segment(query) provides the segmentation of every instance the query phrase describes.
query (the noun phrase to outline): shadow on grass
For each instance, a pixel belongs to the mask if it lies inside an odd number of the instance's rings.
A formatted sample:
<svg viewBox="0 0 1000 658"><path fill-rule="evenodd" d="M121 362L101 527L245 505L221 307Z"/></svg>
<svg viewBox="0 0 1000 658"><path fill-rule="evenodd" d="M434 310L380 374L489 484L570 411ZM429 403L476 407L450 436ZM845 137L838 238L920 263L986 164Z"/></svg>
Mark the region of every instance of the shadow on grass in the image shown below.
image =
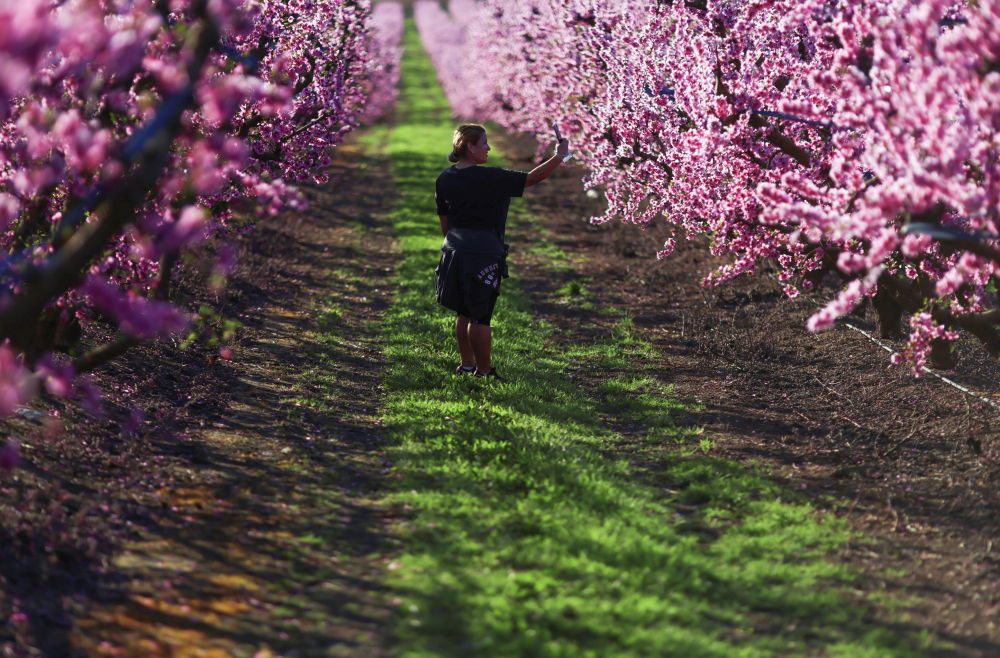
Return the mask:
<svg viewBox="0 0 1000 658"><path fill-rule="evenodd" d="M846 540L846 530L833 520L817 519L812 509L765 478L723 461L683 454L664 464L658 479L669 488L654 492L632 478L628 465L613 460L615 435L601 425L597 408L560 374L558 358L529 340L531 319L500 311L497 325L518 336L500 344L498 364L511 374L507 383L489 385L473 379L450 379L448 358L426 357L442 346L411 345L415 356L396 361L385 385L397 393L387 427L404 442L395 457L406 474L400 499L416 511L416 526L398 580L411 604L401 623L400 641L442 655L566 655L575 651L597 655L785 655L843 645L846 655L906 655L919 653L924 643L918 628L872 623L863 602L851 599L848 574L824 561L823 555ZM419 335L442 334L445 327L407 315L406 328ZM532 370L510 368L507 348L534 356Z"/></svg>
<svg viewBox="0 0 1000 658"><path fill-rule="evenodd" d="M656 426L659 439L679 444L674 457L662 463L658 489L635 475L630 464L615 456L619 436L601 418L611 408L592 400L570 377L575 355L552 346L553 327L540 324L508 280L495 316L494 361L506 382L454 376L453 318L433 303L433 271L440 243L432 206L433 180L443 167L436 153L450 137L450 125L428 118L427 106L446 106L410 25L400 117L388 146L401 196L394 217L405 257L397 271L400 283L383 332L389 362L387 428L398 443L393 453L402 476L395 499L413 511L406 527L406 549L391 582L404 595L395 626L400 655L593 656L619 655L734 656L812 655L893 656L920 654L926 641L918 628L871 622L870 605L851 592L851 575L823 558L850 535L836 519L819 517L804 501L760 475L728 462L697 456L685 444L692 438L689 429L676 426L677 403L649 395L630 409L638 421ZM619 362L632 356L634 346L614 334L589 350L586 356ZM629 383L605 391L605 400L630 395Z"/></svg>
<svg viewBox="0 0 1000 658"><path fill-rule="evenodd" d="M737 453L751 464L758 460L827 467L822 471L847 484L832 496L819 497L815 489L806 492L824 507L853 508L859 501L874 500L873 507L884 509L887 499L850 482L866 471L882 474L880 462L865 463L865 450L885 444L887 436L868 437L847 418L837 414L812 414L817 422L809 426L796 421L779 404L759 405L765 413L753 415L755 404L744 399L702 393L705 402L674 418L675 423L693 430L702 424L743 429L743 440L738 443ZM929 623L881 623L875 620L907 619L910 613L926 615L933 601L981 601L982 595L957 581L946 586L928 586L919 557L927 546L900 532L897 540L873 549L870 538L854 536L836 558L844 561L844 553L865 553L872 578L862 583L857 577L845 592L842 606L856 606L864 611L849 624L848 637L863 637L866 628L913 639L909 650L919 655L950 656L1000 655L1000 645L987 633L971 633L946 618ZM725 489L718 482L734 474L720 475L717 461L692 483L690 477L679 477L676 469L682 464L697 461L690 449L688 457L678 457L669 445L657 446L637 440L620 452L631 460L630 469L638 478L663 491L664 497L679 514L677 530L701 535L706 545L713 546L727 526L739 521L737 516L708 523L703 510L716 505L711 501ZM609 291L621 277L618 270L612 270L606 253L602 262L583 270L592 276L607 274L597 301L589 309L578 303L567 303L564 289L580 276L571 272L531 273L531 306L563 329L554 337L559 349L580 353L574 342L597 342L617 337L599 300L630 298ZM580 380L597 379L603 370L609 378L621 376L622 372L652 372L666 383L680 377L701 382L716 381L715 394L728 388L717 381L728 374L702 361L697 369L682 364L691 363L689 349L681 340L664 341L666 350L658 355L630 360L626 367L606 368L605 359L595 357L573 363L571 375L588 371ZM637 397L608 400L606 386L591 382L590 390L600 399L602 411L611 415L611 425L633 437L646 431L642 426L657 422ZM754 382L746 378L752 392L760 384L786 393L803 384L792 372L799 369L809 372L823 368L809 352L798 352L790 358L783 354L770 357L770 368ZM736 591L733 599L745 601L750 610L764 608L757 627L759 633L781 633L784 616L779 608L773 611ZM970 526L986 533L983 522L973 520L973 514L982 514L984 507L964 507L949 499L950 521L965 537ZM840 432L841 440L834 450L816 450L806 455L789 444L813 440L810 435ZM891 498L890 509L905 524L913 508L924 503L922 496L912 495ZM659 320L668 315L652 306L641 309L650 336L660 335ZM747 353L754 345L740 343L741 333L733 333L734 354L744 356L754 369L764 360ZM662 297L664 308L681 308L686 302L676 292L664 293ZM798 485L805 488L819 469L803 468ZM777 499L806 501L771 483ZM921 636L933 634L936 646L921 649ZM681 329L679 316L676 323L663 326L663 334ZM737 498L725 506L737 510L748 503ZM669 290L670 281L661 277L655 290ZM759 340L767 341L769 327L758 327ZM873 593L870 597L849 591L853 587ZM739 487L735 490L755 494L753 487ZM688 322L688 333L702 329ZM564 233L557 236L557 244L565 244ZM828 622L820 618L810 628ZM952 611L953 619L966 616ZM530 236L538 235L532 223ZM754 298L768 298L754 291ZM744 469L734 465L735 475ZM901 651L907 641L899 640ZM711 437L705 439L710 449ZM693 306L698 300L687 300Z"/></svg>

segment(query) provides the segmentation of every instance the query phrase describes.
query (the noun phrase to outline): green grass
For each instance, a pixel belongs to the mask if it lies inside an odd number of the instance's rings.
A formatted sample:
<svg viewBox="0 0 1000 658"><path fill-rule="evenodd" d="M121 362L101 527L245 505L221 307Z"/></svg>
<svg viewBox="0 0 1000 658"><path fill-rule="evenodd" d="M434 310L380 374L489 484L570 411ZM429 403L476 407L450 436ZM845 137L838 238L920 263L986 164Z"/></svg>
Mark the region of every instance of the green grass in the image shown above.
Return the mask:
<svg viewBox="0 0 1000 658"><path fill-rule="evenodd" d="M547 259L549 268L555 270L572 271L572 266L570 262L570 258L556 245L544 238L549 236L540 236L540 239L527 246L528 251Z"/></svg>
<svg viewBox="0 0 1000 658"><path fill-rule="evenodd" d="M457 360L452 334L453 316L434 303L432 278L441 242L433 202L433 180L445 165L453 125L429 62L409 24L398 120L385 140L400 198L392 216L404 255L397 269L397 295L384 323L384 341L389 367L384 383L388 394L385 421L400 479L394 498L409 518L400 529L405 550L389 575L399 597L395 642L400 656L749 656L804 655L896 656L917 654L926 639L915 633L870 621L871 611L848 594L850 574L824 557L850 537L847 529L759 474L732 463L697 454L701 434L675 425L684 408L641 367L634 376L608 380L591 399L566 375L574 369L648 362L656 354L624 317L610 339L565 350L553 347L553 328L533 317L513 278L505 282L494 328L496 368L509 379L500 383L451 375ZM622 437L601 419L613 411L640 423L658 444L678 447L640 473L621 456ZM516 200L514 215L525 212Z"/></svg>

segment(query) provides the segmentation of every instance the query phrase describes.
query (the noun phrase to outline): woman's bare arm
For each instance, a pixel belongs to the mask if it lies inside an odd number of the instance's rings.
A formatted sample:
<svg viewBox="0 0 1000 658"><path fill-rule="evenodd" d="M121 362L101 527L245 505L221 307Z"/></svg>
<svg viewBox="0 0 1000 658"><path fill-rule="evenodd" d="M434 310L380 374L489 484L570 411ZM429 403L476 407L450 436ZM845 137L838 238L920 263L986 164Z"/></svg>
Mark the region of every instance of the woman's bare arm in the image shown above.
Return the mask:
<svg viewBox="0 0 1000 658"><path fill-rule="evenodd" d="M550 176L563 160L569 149L569 144L568 140L564 138L559 140L555 155L536 167L528 173L527 179L525 183L525 188L530 187L544 180Z"/></svg>

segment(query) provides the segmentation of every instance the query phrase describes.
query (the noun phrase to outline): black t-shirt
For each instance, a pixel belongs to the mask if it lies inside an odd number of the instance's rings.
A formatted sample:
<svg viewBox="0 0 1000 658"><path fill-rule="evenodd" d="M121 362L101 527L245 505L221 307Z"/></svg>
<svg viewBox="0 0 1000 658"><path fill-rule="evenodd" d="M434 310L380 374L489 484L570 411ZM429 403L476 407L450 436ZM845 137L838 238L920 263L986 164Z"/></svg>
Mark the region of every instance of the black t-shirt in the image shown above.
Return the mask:
<svg viewBox="0 0 1000 658"><path fill-rule="evenodd" d="M438 214L449 216L449 228L465 228L495 231L502 239L511 197L523 196L527 173L495 167L485 167L476 165L460 169L453 166L445 170L436 180L436 202Z"/></svg>

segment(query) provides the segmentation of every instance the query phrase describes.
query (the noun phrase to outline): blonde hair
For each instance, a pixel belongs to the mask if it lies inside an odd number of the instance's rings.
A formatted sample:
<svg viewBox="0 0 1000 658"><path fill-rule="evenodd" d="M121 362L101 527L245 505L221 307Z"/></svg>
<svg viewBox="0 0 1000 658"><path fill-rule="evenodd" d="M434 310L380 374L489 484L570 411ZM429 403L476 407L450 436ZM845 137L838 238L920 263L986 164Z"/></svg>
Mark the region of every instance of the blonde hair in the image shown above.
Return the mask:
<svg viewBox="0 0 1000 658"><path fill-rule="evenodd" d="M452 152L448 155L448 160L453 163L458 162L465 154L467 147L470 143L475 144L486 132L485 127L479 124L462 124L456 128L452 139L453 148Z"/></svg>

